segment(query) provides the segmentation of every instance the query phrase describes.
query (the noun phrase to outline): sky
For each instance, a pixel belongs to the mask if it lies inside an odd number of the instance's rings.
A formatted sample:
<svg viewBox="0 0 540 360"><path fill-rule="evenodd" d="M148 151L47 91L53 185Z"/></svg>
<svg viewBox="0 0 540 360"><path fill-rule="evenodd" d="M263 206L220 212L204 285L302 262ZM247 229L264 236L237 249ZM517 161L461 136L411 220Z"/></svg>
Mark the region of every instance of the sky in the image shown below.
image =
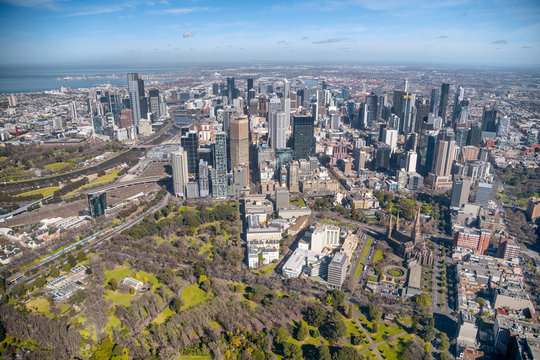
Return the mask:
<svg viewBox="0 0 540 360"><path fill-rule="evenodd" d="M0 65L15 64L44 65L95 65L106 64L129 65L203 63L312 63L405 64L416 63L477 65L540 66L540 0L418 0L347 0L275 1L135 0L126 1L22 0L0 0Z"/></svg>

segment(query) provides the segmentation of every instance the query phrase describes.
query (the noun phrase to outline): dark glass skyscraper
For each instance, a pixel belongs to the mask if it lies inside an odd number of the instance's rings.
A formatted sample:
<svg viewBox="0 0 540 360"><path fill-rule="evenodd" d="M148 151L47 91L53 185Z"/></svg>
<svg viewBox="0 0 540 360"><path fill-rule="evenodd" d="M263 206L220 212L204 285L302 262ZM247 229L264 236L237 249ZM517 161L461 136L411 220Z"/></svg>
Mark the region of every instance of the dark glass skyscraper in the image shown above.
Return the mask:
<svg viewBox="0 0 540 360"><path fill-rule="evenodd" d="M228 76L227 81L227 93L228 103L231 104L232 104L232 102L235 97L235 91L236 93L235 84L235 79L231 77L229 78Z"/></svg>
<svg viewBox="0 0 540 360"><path fill-rule="evenodd" d="M188 160L187 162L188 166L188 172L192 177L197 177L199 169L199 159L198 155L199 139L197 132L193 131L189 131L188 133L181 137L181 144L182 148L186 151Z"/></svg>
<svg viewBox="0 0 540 360"><path fill-rule="evenodd" d="M496 106L485 106L484 108L482 120L482 131L491 132L496 132L497 128L496 120L497 116L497 111L495 107Z"/></svg>
<svg viewBox="0 0 540 360"><path fill-rule="evenodd" d="M89 207L89 211L90 215L94 218L105 214L106 204L106 192L100 192L98 193L88 193L87 198Z"/></svg>
<svg viewBox="0 0 540 360"><path fill-rule="evenodd" d="M214 168L212 172L212 196L215 198L226 198L228 195L227 161L227 136L225 132L215 132L214 155Z"/></svg>
<svg viewBox="0 0 540 360"><path fill-rule="evenodd" d="M445 120L448 102L449 92L449 84L445 83L444 82L441 86L440 102L439 103L438 116L442 118L444 123Z"/></svg>
<svg viewBox="0 0 540 360"><path fill-rule="evenodd" d="M299 115L293 117L293 139L294 159L307 159L314 154L314 127L313 116Z"/></svg>

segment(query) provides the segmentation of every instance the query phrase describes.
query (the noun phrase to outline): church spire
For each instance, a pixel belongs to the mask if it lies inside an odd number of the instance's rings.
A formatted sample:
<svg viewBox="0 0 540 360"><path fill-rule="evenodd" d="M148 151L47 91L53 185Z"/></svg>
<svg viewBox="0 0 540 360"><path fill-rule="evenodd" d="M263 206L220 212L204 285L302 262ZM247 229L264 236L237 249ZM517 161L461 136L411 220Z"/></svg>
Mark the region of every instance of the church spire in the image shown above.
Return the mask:
<svg viewBox="0 0 540 360"><path fill-rule="evenodd" d="M412 240L416 243L419 239L420 241L421 229L420 214L421 209L421 205L419 205L418 208L416 215L415 222L412 230L411 235Z"/></svg>
<svg viewBox="0 0 540 360"><path fill-rule="evenodd" d="M399 210L398 210L396 218L395 230L398 231L399 231Z"/></svg>
<svg viewBox="0 0 540 360"><path fill-rule="evenodd" d="M389 221L388 224L387 228L387 232L386 236L388 240L389 239L391 235L392 229L392 212L390 211Z"/></svg>

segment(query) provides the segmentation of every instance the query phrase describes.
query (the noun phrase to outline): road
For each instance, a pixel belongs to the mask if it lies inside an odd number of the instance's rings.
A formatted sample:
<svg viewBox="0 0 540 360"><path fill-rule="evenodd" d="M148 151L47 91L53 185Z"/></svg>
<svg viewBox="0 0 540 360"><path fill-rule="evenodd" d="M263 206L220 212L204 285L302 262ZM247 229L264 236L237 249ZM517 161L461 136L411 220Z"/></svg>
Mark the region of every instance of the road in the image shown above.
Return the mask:
<svg viewBox="0 0 540 360"><path fill-rule="evenodd" d="M98 247L102 242L111 240L110 239L114 236L129 228L143 220L146 215L153 213L165 207L169 200L171 194L167 194L160 202L140 215L132 219L109 231L105 236L90 240L83 244L81 249L77 249L74 246L71 250L58 253L45 261L34 264L25 269L14 274L8 278L8 282L11 282L17 279L26 283L30 283L36 278L40 276L39 272L28 277L24 277L25 273L44 266L58 257L73 251L79 251L83 250L87 253L89 249Z"/></svg>

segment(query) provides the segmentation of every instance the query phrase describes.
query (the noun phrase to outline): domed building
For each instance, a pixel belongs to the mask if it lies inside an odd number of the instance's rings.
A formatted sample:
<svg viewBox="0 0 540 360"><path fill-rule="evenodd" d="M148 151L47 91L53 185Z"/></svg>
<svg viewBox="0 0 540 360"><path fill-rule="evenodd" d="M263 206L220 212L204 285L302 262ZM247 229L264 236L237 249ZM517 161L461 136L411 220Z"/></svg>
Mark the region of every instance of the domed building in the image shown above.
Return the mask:
<svg viewBox="0 0 540 360"><path fill-rule="evenodd" d="M400 230L399 219L399 212L398 212L395 225L393 222L393 216L391 213L386 233L386 240L388 244L393 250L395 254L401 257L409 263L415 260L420 264L424 266L433 266L433 253L427 246L423 240L421 233L420 211L420 207L419 205L416 215L413 227L410 233Z"/></svg>

